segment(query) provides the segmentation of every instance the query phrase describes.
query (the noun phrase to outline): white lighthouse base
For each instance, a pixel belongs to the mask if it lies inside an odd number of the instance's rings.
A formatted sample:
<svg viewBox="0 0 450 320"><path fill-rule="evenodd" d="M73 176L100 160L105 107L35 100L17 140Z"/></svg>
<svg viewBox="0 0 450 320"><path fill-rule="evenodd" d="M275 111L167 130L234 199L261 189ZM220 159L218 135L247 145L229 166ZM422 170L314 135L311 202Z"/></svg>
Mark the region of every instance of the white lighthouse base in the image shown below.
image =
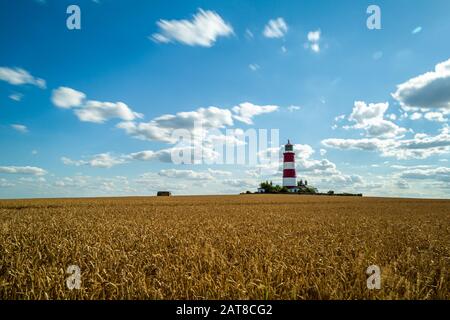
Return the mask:
<svg viewBox="0 0 450 320"><path fill-rule="evenodd" d="M283 184L282 182L283 187L292 188L297 187L297 183L296 178L283 178Z"/></svg>

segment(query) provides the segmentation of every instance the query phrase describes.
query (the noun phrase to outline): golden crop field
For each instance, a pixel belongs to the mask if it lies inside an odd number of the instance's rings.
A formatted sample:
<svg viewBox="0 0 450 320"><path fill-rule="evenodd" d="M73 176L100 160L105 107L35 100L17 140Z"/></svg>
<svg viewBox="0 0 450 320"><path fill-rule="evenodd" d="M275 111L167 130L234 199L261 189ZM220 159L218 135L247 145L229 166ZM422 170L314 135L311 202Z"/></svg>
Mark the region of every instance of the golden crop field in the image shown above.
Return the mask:
<svg viewBox="0 0 450 320"><path fill-rule="evenodd" d="M0 200L0 299L450 299L450 200L434 200L280 195L241 195L235 196L162 197L14 200ZM381 270L381 289L368 290L366 268L377 264ZM71 275L66 273L69 264L79 266L81 273L81 289L68 289L66 279Z"/></svg>

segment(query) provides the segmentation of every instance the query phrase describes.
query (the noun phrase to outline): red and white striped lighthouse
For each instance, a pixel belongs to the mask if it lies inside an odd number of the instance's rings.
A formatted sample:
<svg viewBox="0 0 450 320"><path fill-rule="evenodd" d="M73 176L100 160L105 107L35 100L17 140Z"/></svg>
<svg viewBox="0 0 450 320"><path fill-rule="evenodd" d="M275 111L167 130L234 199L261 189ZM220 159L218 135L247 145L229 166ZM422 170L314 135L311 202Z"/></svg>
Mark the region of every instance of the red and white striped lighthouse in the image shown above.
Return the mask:
<svg viewBox="0 0 450 320"><path fill-rule="evenodd" d="M293 149L293 145L291 144L289 140L288 139L288 143L285 145L285 149L283 155L283 184L282 182L283 187L287 187L289 189L293 189L297 188L296 174L295 163L295 153Z"/></svg>

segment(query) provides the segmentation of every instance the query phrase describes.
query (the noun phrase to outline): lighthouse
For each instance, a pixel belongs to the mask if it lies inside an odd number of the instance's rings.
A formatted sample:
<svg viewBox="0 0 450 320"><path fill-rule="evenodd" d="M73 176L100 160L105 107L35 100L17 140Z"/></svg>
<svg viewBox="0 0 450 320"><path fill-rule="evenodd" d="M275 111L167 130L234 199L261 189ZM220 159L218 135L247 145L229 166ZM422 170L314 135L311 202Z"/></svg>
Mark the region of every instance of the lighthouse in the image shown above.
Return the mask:
<svg viewBox="0 0 450 320"><path fill-rule="evenodd" d="M293 149L293 146L288 139L288 143L284 146L283 161L283 186L289 189L290 191L295 192L297 189L296 173L295 164L295 153Z"/></svg>

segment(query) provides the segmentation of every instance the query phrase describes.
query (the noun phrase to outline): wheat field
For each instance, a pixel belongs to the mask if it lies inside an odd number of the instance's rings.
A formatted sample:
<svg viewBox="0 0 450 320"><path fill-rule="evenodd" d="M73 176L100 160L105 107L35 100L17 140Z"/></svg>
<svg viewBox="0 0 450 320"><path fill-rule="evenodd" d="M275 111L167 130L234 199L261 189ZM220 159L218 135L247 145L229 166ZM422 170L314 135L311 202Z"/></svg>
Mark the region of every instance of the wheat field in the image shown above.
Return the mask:
<svg viewBox="0 0 450 320"><path fill-rule="evenodd" d="M430 200L286 195L240 195L236 196L148 197L72 199L0 200L0 299L450 299L450 200ZM378 265L381 270L381 289L368 290L366 269L371 265ZM66 272L69 265L78 265L81 272L81 287L70 291L65 282L69 276Z"/></svg>

